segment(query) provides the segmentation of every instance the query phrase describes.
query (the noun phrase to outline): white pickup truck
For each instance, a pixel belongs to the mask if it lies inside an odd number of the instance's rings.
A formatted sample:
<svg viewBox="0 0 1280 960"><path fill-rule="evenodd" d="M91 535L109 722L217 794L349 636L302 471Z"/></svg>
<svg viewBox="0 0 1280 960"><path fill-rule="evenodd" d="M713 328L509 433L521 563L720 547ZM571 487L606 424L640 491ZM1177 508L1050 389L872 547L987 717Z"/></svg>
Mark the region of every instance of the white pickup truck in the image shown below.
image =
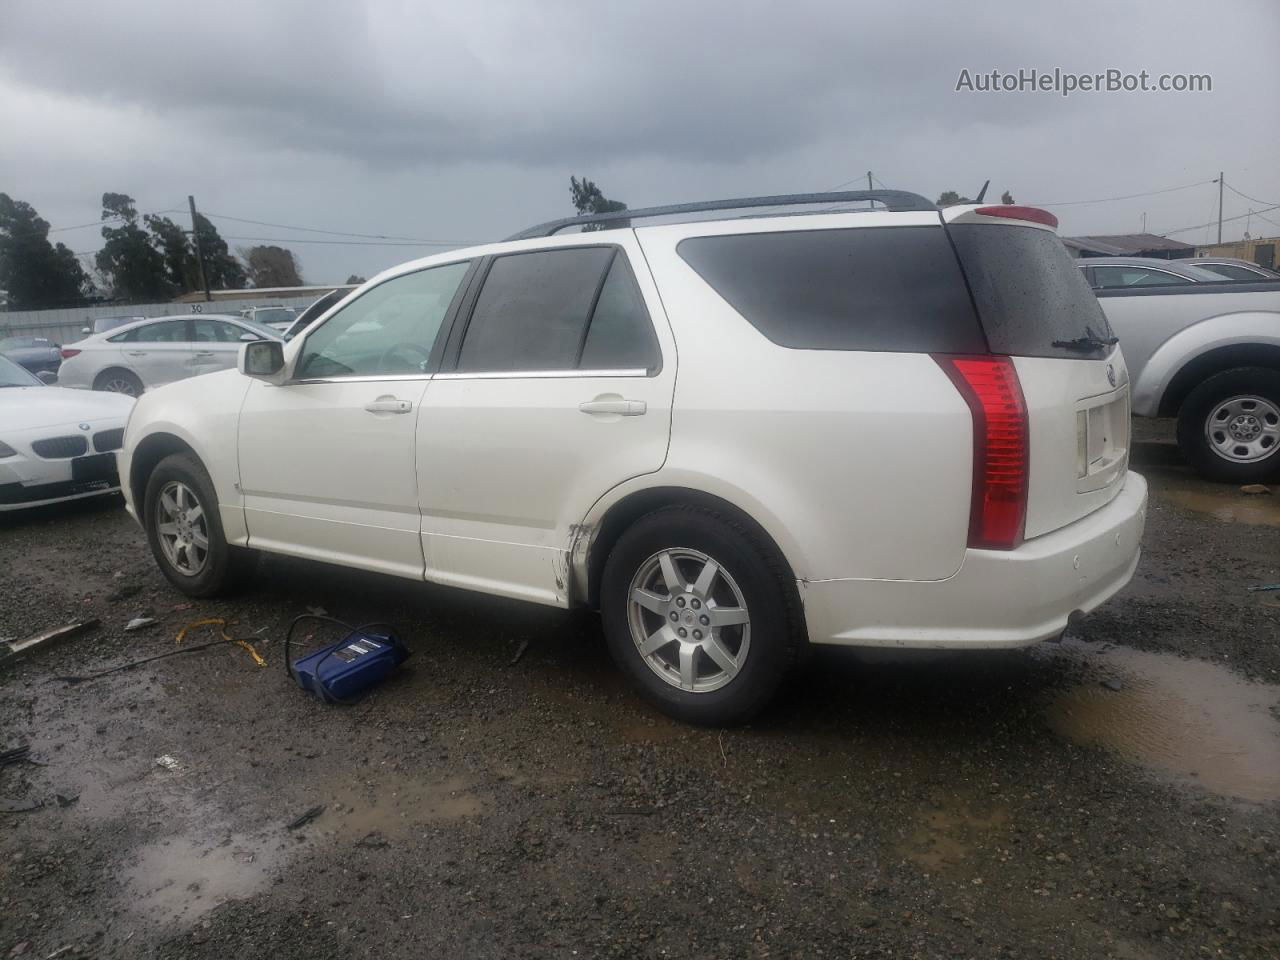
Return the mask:
<svg viewBox="0 0 1280 960"><path fill-rule="evenodd" d="M1139 417L1178 417L1177 437L1184 456L1202 475L1215 480L1237 483L1259 482L1280 476L1280 285L1279 281L1246 283L1189 283L1172 286L1139 286L1096 290L1099 301L1120 344L1130 373L1133 413Z"/></svg>

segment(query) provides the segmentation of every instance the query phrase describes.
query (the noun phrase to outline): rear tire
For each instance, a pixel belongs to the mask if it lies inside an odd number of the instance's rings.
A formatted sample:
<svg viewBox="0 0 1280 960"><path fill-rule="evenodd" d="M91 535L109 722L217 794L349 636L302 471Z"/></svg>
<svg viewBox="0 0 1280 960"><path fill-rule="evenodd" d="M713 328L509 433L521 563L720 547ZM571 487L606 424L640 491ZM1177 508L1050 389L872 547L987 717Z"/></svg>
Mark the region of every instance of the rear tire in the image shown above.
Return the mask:
<svg viewBox="0 0 1280 960"><path fill-rule="evenodd" d="M748 721L767 705L794 669L804 644L803 622L794 586L776 549L740 522L703 507L672 506L650 513L633 524L615 544L605 564L601 590L601 609L606 637L614 660L642 694L664 712L685 722L728 726Z"/></svg>
<svg viewBox="0 0 1280 960"><path fill-rule="evenodd" d="M1280 475L1280 371L1255 367L1230 369L1208 378L1189 394L1179 412L1177 433L1178 445L1184 457L1202 476L1215 481L1243 484L1261 482Z"/></svg>
<svg viewBox="0 0 1280 960"><path fill-rule="evenodd" d="M143 505L144 525L152 552L162 572L177 589L190 596L204 598L228 594L241 586L255 571L257 556L253 551L228 545L223 531L213 484L202 464L191 454L171 454L158 464L147 481Z"/></svg>
<svg viewBox="0 0 1280 960"><path fill-rule="evenodd" d="M94 383L94 390L106 392L114 392L137 398L141 396L144 390L144 386L138 377L129 371L121 369L109 369L99 374Z"/></svg>

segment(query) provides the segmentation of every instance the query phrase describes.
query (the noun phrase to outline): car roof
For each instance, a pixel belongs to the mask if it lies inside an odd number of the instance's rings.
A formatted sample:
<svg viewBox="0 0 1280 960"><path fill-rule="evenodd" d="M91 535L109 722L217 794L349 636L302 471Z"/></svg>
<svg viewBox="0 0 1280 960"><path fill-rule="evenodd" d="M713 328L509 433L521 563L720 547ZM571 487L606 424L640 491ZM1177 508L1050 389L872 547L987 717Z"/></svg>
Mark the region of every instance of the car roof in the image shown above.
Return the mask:
<svg viewBox="0 0 1280 960"><path fill-rule="evenodd" d="M224 314L201 314L184 314L150 317L117 326L110 329L94 335L98 337L117 336L130 330L158 322L209 319L232 322L243 326L242 318L236 315Z"/></svg>

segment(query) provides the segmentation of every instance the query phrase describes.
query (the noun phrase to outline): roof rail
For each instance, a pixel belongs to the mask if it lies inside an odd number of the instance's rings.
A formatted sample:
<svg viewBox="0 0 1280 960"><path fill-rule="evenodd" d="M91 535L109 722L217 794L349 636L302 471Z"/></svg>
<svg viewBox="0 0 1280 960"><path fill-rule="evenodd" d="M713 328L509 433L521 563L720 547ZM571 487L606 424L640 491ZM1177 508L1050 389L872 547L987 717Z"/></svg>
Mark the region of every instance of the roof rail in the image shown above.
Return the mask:
<svg viewBox="0 0 1280 960"><path fill-rule="evenodd" d="M526 229L507 238L508 241L551 236L562 229L576 225L597 224L614 224L618 227L627 227L632 220L672 215L763 207L870 201L881 203L890 211L935 211L937 207L924 197L910 192L897 190L864 190L854 191L781 195L686 203L564 218L543 223Z"/></svg>

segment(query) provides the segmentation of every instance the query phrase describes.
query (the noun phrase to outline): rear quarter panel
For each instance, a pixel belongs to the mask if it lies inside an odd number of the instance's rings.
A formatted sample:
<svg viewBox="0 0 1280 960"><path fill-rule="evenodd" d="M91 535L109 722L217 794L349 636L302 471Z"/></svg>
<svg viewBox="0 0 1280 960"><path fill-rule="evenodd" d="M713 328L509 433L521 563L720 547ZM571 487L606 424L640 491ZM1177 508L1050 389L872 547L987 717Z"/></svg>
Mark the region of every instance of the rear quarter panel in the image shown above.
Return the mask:
<svg viewBox="0 0 1280 960"><path fill-rule="evenodd" d="M670 452L664 469L651 477L652 486L691 485L729 500L750 514L774 537L800 579L943 579L955 573L963 561L967 539L972 467L972 424L969 408L930 355L789 349L774 344L747 322L679 257L675 245L686 236L713 233L716 225L700 224L638 230L675 335L680 365L676 383ZM805 229L804 218L794 218L784 229Z"/></svg>

